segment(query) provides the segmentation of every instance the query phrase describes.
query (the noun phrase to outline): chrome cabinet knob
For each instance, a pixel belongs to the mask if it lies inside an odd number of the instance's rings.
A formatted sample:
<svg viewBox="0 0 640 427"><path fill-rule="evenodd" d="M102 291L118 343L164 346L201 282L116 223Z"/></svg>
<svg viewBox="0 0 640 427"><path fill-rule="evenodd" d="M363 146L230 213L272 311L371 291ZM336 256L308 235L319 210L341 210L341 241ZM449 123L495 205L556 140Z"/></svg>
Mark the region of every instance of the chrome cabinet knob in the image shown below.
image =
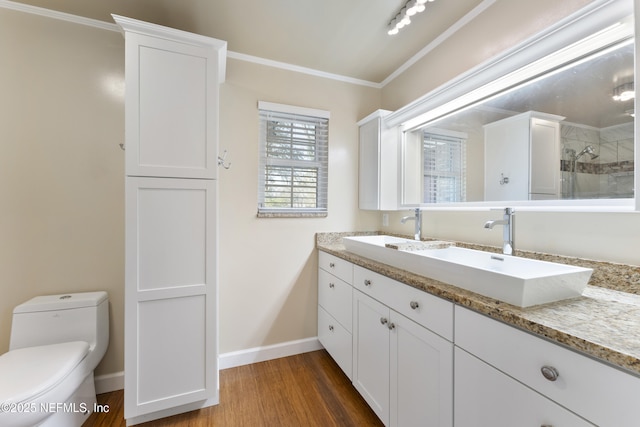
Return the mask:
<svg viewBox="0 0 640 427"><path fill-rule="evenodd" d="M419 303L416 301L411 301L410 304L411 309L416 310L418 307L419 309Z"/></svg>
<svg viewBox="0 0 640 427"><path fill-rule="evenodd" d="M330 330L328 331L333 331L334 330L334 326L333 325L329 325L328 329Z"/></svg>
<svg viewBox="0 0 640 427"><path fill-rule="evenodd" d="M389 331L390 330L393 330L395 328L395 324L394 323L390 323L388 326Z"/></svg>
<svg viewBox="0 0 640 427"><path fill-rule="evenodd" d="M551 366L546 365L541 368L541 372L544 377L548 380L554 382L552 381L556 381L559 376L557 369Z"/></svg>
<svg viewBox="0 0 640 427"><path fill-rule="evenodd" d="M329 265L330 268L334 268L335 267L335 263L331 262Z"/></svg>
<svg viewBox="0 0 640 427"><path fill-rule="evenodd" d="M388 319L383 317L380 318L380 322L383 326L384 325L388 323Z"/></svg>
<svg viewBox="0 0 640 427"><path fill-rule="evenodd" d="M329 283L329 288L333 289L335 286L335 284L333 283Z"/></svg>
<svg viewBox="0 0 640 427"><path fill-rule="evenodd" d="M367 286L371 286L371 282L372 284L371 280L367 279L364 280L364 285Z"/></svg>

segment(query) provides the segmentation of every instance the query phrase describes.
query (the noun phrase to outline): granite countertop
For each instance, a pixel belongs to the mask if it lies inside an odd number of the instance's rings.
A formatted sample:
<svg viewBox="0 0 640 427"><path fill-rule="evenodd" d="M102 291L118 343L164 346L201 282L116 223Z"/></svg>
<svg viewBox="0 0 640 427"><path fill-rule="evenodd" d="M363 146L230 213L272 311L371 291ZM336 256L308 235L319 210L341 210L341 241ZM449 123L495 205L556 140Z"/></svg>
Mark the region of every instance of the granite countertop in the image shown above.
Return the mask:
<svg viewBox="0 0 640 427"><path fill-rule="evenodd" d="M550 340L623 369L640 377L640 267L519 251L516 255L592 268L594 272L588 286L581 297L525 308L516 307L439 281L421 276L347 252L342 242L342 237L347 235L376 233L318 233L316 245L318 249L427 292ZM457 245L495 251L499 249L455 242Z"/></svg>

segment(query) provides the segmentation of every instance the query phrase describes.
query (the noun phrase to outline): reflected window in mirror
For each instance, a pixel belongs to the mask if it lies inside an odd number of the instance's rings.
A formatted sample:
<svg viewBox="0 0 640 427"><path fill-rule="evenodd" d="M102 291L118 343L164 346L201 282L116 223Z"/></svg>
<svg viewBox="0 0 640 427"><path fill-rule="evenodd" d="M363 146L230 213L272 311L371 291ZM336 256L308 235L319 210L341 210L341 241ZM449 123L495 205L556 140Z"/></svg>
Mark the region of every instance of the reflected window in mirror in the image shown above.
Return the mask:
<svg viewBox="0 0 640 427"><path fill-rule="evenodd" d="M466 201L466 134L439 129L423 130L424 183L424 203L453 203Z"/></svg>

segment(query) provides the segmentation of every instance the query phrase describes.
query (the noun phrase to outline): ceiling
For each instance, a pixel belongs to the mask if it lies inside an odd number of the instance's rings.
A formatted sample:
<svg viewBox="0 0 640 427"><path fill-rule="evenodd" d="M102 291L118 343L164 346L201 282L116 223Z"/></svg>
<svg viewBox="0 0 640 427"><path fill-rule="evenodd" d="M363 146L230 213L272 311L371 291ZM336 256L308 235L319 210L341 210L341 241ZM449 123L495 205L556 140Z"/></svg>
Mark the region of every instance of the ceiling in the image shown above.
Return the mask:
<svg viewBox="0 0 640 427"><path fill-rule="evenodd" d="M381 83L429 44L481 4L491 4L494 0L436 0L426 4L426 11L413 17L413 23L394 36L387 35L387 25L407 0L141 0L18 0L17 2L112 23L111 13L159 24L216 38L226 40L230 51L374 83Z"/></svg>
<svg viewBox="0 0 640 427"><path fill-rule="evenodd" d="M634 109L634 101L619 102L612 99L614 86L634 81L634 43L623 42L617 49L605 49L603 54L594 54L588 61L584 58L575 65L557 70L543 79L535 79L503 94L480 103L473 107L451 115L429 125L469 134L476 133L483 134L483 126L514 115L530 111L535 111L558 115L564 117L564 121L600 129L633 122L633 118L628 112Z"/></svg>

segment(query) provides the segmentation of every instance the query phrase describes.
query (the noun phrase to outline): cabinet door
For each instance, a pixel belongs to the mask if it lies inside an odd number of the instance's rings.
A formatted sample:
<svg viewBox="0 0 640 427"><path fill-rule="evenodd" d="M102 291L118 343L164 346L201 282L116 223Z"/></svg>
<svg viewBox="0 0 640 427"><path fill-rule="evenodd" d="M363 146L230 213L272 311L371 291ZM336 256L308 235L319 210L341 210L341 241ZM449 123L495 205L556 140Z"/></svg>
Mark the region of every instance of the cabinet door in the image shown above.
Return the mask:
<svg viewBox="0 0 640 427"><path fill-rule="evenodd" d="M380 209L380 193L379 195L380 182L380 118L377 118L361 125L359 131L359 208L366 210L376 210Z"/></svg>
<svg viewBox="0 0 640 427"><path fill-rule="evenodd" d="M398 151L398 129L387 129L382 119L391 111L379 110L358 122L359 127L359 208L366 210L396 210L398 203L397 173Z"/></svg>
<svg viewBox="0 0 640 427"><path fill-rule="evenodd" d="M353 385L359 392L385 425L389 425L389 362L390 358L389 351L389 321L390 311L386 306L358 291L354 291L353 320Z"/></svg>
<svg viewBox="0 0 640 427"><path fill-rule="evenodd" d="M560 180L560 126L558 122L535 118L531 118L531 137L530 156L531 160L530 181L532 197L537 194L539 199L544 195L555 199L559 194Z"/></svg>
<svg viewBox="0 0 640 427"><path fill-rule="evenodd" d="M485 154L485 201L498 201L527 200L529 196L529 118L525 115L519 115L486 125L484 134ZM508 183L502 179L508 177Z"/></svg>
<svg viewBox="0 0 640 427"><path fill-rule="evenodd" d="M534 427L543 426L585 427L593 425L525 386L466 352L456 347L455 352L455 427L473 427L484 426L501 427L530 426Z"/></svg>
<svg viewBox="0 0 640 427"><path fill-rule="evenodd" d="M426 426L453 427L453 344L401 315L391 311L390 356L390 425L399 427Z"/></svg>
<svg viewBox="0 0 640 427"><path fill-rule="evenodd" d="M215 286L217 273L216 258L216 225L215 181L211 180L140 178L129 176L126 180L125 347L125 417L129 419L207 400L216 404L218 397L216 318L217 305Z"/></svg>
<svg viewBox="0 0 640 427"><path fill-rule="evenodd" d="M126 32L126 109L125 122L126 144L125 164L126 174L130 176L149 176L216 179L217 169L219 51L226 49L226 43L213 39L194 37L193 42L185 43L178 35L178 40L171 40L166 36L151 36L131 30Z"/></svg>
<svg viewBox="0 0 640 427"><path fill-rule="evenodd" d="M352 379L352 365L353 361L352 354L353 349L352 342L352 334L342 326L339 322L320 306L318 306L318 339L320 342L351 381Z"/></svg>

